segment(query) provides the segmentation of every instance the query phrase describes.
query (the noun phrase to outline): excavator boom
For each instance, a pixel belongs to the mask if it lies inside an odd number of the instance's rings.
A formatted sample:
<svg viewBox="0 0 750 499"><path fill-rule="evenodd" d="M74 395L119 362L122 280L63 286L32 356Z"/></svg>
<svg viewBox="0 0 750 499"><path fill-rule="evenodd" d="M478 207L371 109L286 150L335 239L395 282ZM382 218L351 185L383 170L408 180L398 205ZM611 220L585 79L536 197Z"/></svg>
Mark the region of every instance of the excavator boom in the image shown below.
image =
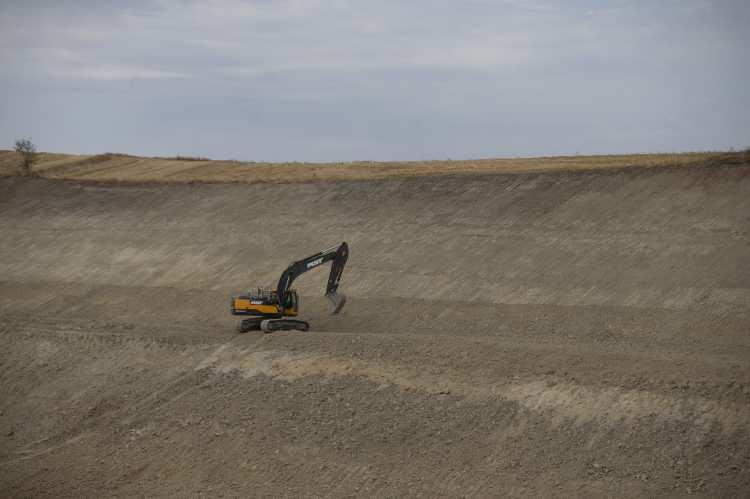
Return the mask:
<svg viewBox="0 0 750 499"><path fill-rule="evenodd" d="M337 293L339 284L348 256L348 246L346 242L339 244L303 259L290 264L280 277L276 290L282 308L289 306L289 291L294 280L304 273L328 262L332 262L325 295L332 303L331 314L337 314L343 307L345 303L345 296Z"/></svg>

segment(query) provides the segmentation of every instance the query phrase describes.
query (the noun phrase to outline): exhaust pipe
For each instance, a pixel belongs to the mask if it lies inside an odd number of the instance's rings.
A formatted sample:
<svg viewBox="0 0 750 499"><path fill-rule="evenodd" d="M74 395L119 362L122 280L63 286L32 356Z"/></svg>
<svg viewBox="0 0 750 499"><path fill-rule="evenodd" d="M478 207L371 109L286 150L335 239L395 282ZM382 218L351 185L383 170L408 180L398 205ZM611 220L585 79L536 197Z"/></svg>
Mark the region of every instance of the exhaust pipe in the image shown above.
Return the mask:
<svg viewBox="0 0 750 499"><path fill-rule="evenodd" d="M346 297L343 293L341 294L335 292L326 294L326 298L327 297L331 303L331 307L330 312L333 315L338 314L344 306L346 302Z"/></svg>

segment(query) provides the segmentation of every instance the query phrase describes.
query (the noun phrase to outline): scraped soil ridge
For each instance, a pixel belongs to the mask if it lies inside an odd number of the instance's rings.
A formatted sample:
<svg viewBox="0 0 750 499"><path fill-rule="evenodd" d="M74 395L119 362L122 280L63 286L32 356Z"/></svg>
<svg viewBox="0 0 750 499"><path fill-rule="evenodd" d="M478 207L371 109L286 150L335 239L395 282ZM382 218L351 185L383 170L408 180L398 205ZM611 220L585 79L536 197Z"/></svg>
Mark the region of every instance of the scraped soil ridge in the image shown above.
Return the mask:
<svg viewBox="0 0 750 499"><path fill-rule="evenodd" d="M750 486L750 165L727 163L571 171L498 173L272 185L104 184L11 177L0 178L0 496L204 495L215 496L654 496L744 496ZM344 239L352 252L341 286L350 299L341 316L327 316L323 296L325 272L307 274L298 281L303 316L313 324L312 333L236 334L228 297L255 285L271 285L289 262Z"/></svg>

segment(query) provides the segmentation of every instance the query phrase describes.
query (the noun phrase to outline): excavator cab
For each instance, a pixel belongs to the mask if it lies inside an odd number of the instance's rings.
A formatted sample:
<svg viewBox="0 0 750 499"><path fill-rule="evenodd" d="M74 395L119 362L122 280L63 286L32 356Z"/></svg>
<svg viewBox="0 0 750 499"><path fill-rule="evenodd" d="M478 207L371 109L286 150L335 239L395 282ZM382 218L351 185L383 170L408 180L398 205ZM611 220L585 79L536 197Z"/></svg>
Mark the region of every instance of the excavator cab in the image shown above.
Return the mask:
<svg viewBox="0 0 750 499"><path fill-rule="evenodd" d="M283 272L275 289L258 287L257 291L231 298L230 310L233 315L250 316L239 323L238 332L244 332L260 329L267 333L282 330L292 330L309 331L309 325L306 321L292 318L298 316L299 302L297 291L291 288L292 282L300 275L327 262L332 262L331 269L326 290L326 296L332 304L331 313L337 315L346 303L346 296L337 292L340 279L348 257L348 244L344 242L338 245L301 260L294 262Z"/></svg>

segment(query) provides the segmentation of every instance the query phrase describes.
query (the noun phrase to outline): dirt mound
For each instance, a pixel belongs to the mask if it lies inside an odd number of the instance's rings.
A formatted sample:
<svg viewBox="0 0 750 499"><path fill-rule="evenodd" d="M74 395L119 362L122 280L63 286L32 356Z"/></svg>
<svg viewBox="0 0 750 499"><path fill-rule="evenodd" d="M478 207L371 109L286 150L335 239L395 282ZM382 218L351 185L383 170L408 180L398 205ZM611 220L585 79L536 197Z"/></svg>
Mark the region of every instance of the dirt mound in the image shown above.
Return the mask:
<svg viewBox="0 0 750 499"><path fill-rule="evenodd" d="M0 495L382 495L700 495L739 496L750 490L750 169L737 164L694 167L428 177L371 181L277 185L106 185L12 178L0 182ZM272 284L289 261L342 240L350 242L351 256L341 286L351 299L341 316L328 316L322 294L326 273L308 274L299 280L303 314L315 330L309 334L235 335L227 298L253 285Z"/></svg>

